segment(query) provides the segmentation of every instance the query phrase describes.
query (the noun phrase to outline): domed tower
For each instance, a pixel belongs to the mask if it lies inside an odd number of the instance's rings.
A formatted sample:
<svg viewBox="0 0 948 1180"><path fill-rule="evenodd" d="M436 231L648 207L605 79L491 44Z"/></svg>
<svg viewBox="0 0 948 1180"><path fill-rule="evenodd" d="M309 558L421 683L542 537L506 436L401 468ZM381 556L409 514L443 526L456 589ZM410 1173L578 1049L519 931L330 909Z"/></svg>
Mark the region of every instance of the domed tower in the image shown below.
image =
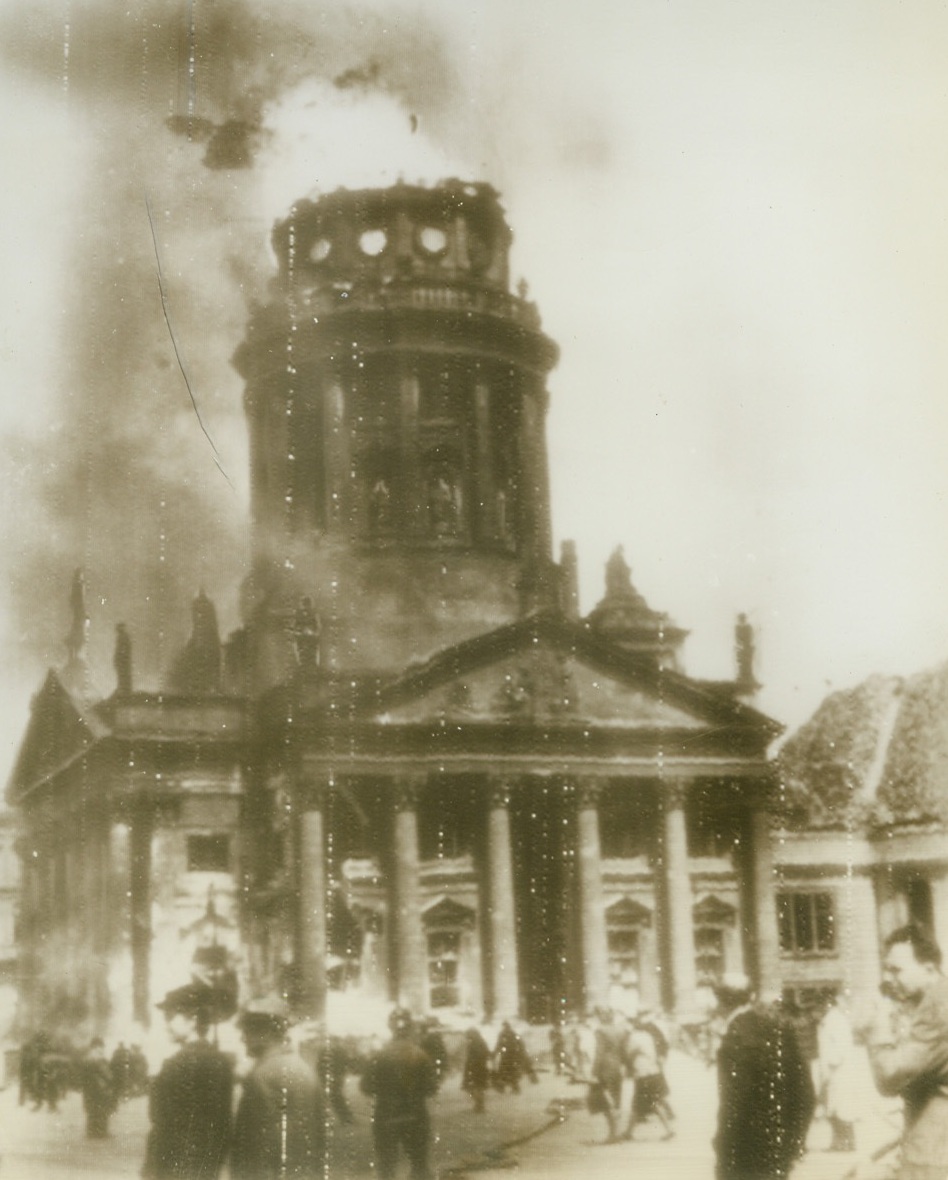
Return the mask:
<svg viewBox="0 0 948 1180"><path fill-rule="evenodd" d="M558 577L552 559L545 430L547 375L558 357L555 345L542 333L536 307L508 291L510 233L495 190L486 185L449 181L430 188L400 184L390 189L334 192L315 201L303 200L275 227L272 240L279 267L268 304L256 310L233 362L245 380L251 453L253 571L244 586L245 619L253 639L254 690L280 682L298 659L292 632L303 599L318 618L319 657L325 668L389 671L554 602Z"/></svg>

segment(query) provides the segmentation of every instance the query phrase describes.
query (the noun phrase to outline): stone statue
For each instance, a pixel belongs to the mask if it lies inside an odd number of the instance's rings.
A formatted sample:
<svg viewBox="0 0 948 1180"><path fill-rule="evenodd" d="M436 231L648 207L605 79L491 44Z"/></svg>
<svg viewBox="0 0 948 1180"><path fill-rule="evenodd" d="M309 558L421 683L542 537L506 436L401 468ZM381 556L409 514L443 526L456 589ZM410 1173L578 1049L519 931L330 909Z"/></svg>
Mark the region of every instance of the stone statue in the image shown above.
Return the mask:
<svg viewBox="0 0 948 1180"><path fill-rule="evenodd" d="M751 689L757 687L757 683L754 673L755 649L755 640L754 629L748 621L745 613L739 613L735 628L735 650L737 670L737 685Z"/></svg>
<svg viewBox="0 0 948 1180"><path fill-rule="evenodd" d="M631 588L631 569L624 557L623 548L621 544L613 551L606 564L605 570L606 598L627 596Z"/></svg>
<svg viewBox="0 0 948 1180"><path fill-rule="evenodd" d="M386 532L391 526L392 522L391 505L391 494L388 482L384 477L380 476L374 483L371 489L369 499L369 526L372 533Z"/></svg>
<svg viewBox="0 0 948 1180"><path fill-rule="evenodd" d="M315 671L319 664L319 644L321 632L320 621L310 596L303 596L300 600L295 613L293 624L293 641L297 663L302 671Z"/></svg>
<svg viewBox="0 0 948 1180"><path fill-rule="evenodd" d="M67 652L67 667L85 663L87 641L90 621L86 607L84 574L81 568L77 568L74 573L70 592L71 626L65 641Z"/></svg>
<svg viewBox="0 0 948 1180"><path fill-rule="evenodd" d="M221 691L222 651L215 607L202 588L192 603L192 628L190 638L175 660L170 677L170 685L174 691L191 695L213 695Z"/></svg>
<svg viewBox="0 0 948 1180"><path fill-rule="evenodd" d="M132 693L132 644L125 623L117 623L116 630L113 663L116 675L116 693L122 695Z"/></svg>

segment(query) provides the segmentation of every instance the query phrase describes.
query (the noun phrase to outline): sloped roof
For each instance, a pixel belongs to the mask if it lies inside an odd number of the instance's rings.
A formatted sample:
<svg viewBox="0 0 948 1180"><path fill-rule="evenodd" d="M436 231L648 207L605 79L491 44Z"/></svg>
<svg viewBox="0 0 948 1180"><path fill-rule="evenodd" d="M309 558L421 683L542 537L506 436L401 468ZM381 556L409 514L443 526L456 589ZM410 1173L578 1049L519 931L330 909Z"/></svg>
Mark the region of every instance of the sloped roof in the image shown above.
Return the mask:
<svg viewBox="0 0 948 1180"><path fill-rule="evenodd" d="M829 695L809 721L787 740L776 760L785 820L793 827L841 827L948 821L948 663L908 678L876 675L853 688Z"/></svg>
<svg viewBox="0 0 948 1180"><path fill-rule="evenodd" d="M68 689L58 673L51 668L42 687L33 698L30 719L7 788L7 800L12 803L33 784L55 773L83 755L93 743L112 732L105 720Z"/></svg>

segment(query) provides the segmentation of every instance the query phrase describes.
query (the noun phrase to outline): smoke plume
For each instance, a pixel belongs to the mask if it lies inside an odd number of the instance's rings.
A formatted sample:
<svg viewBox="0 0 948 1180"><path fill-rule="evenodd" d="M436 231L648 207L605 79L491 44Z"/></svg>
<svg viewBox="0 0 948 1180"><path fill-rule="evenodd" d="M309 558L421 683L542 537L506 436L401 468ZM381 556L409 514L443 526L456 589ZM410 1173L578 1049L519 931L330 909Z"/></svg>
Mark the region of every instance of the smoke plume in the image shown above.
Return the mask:
<svg viewBox="0 0 948 1180"><path fill-rule="evenodd" d="M92 3L8 8L0 17L0 52L5 65L62 96L77 134L89 143L84 173L73 177L72 224L59 227L61 249L66 252L65 331L53 341L60 375L44 428L7 438L5 459L15 506L2 525L12 573L9 604L22 663L61 664L72 571L82 566L89 590L91 675L102 693L112 691L111 648L115 623L126 622L133 639L135 687L155 687L187 635L190 600L202 586L219 607L225 632L237 622L237 589L246 567L247 473L240 384L229 364L253 301L262 297L271 264L266 245L272 221L314 188L439 178L467 167L442 148L463 104L444 33L421 17L391 19L370 11L283 4L279 11L231 0L190 5L150 0L134 7Z"/></svg>

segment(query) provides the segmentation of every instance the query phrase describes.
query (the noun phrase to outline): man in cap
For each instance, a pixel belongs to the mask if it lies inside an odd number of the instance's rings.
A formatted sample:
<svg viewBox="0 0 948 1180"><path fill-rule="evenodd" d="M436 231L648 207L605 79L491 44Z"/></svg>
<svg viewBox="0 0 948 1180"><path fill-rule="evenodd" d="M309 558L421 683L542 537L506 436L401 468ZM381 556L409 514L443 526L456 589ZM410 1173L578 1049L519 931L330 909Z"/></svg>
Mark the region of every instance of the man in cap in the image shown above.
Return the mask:
<svg viewBox="0 0 948 1180"><path fill-rule="evenodd" d="M747 977L733 972L725 975L716 989L720 1013L725 1019L725 1029L718 1055L719 1106L717 1134L714 1143L717 1159L716 1180L784 1180L805 1148L805 1141L815 1102L811 1075L792 1028L770 1013L752 1005L751 987Z"/></svg>
<svg viewBox="0 0 948 1180"><path fill-rule="evenodd" d="M403 1149L410 1165L411 1180L429 1180L431 1173L429 1165L430 1129L427 1100L437 1089L437 1069L429 1056L413 1041L412 1015L403 1009L396 1009L388 1020L393 1039L370 1061L363 1075L361 1085L363 1092L375 1099L373 1130L378 1180L393 1180L396 1172L399 1147Z"/></svg>
<svg viewBox="0 0 948 1180"><path fill-rule="evenodd" d="M164 1013L169 1035L179 1048L164 1064L152 1084L149 1109L151 1123L142 1175L146 1180L216 1180L222 1168L230 1136L233 1072L230 1060L207 1040L213 994L206 985L193 983L171 991L158 1006Z"/></svg>
<svg viewBox="0 0 948 1180"><path fill-rule="evenodd" d="M884 1095L901 1095L904 1103L904 1127L898 1180L941 1180L948 1172L948 982L941 971L942 951L927 931L911 924L894 930L886 939L883 966L883 992L899 1006L894 1011L880 1012L867 1033L869 1058L877 1086Z"/></svg>
<svg viewBox="0 0 948 1180"><path fill-rule="evenodd" d="M240 1025L248 1055L255 1063L244 1082L235 1117L230 1162L231 1180L312 1180L323 1174L325 1103L314 1072L289 1044L286 1037L289 1021L285 1006L278 997L252 1001L240 1016Z"/></svg>

